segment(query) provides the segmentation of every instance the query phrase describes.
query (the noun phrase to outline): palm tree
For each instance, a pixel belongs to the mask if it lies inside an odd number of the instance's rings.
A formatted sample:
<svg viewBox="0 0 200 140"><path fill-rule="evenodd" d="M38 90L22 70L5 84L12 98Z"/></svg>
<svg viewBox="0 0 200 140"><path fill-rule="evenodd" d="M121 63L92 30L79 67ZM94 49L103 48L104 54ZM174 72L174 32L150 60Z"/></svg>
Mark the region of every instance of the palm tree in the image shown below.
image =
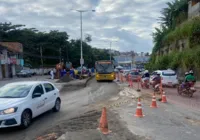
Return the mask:
<svg viewBox="0 0 200 140"><path fill-rule="evenodd" d="M188 4L187 0L176 0L173 2L167 2L166 5L167 3L167 8L165 8L161 11L162 17L160 17L161 23L169 28L175 29L173 28L177 27L175 26L181 23L179 22L181 22L187 18ZM184 18L180 20L180 17L184 15L185 16Z"/></svg>

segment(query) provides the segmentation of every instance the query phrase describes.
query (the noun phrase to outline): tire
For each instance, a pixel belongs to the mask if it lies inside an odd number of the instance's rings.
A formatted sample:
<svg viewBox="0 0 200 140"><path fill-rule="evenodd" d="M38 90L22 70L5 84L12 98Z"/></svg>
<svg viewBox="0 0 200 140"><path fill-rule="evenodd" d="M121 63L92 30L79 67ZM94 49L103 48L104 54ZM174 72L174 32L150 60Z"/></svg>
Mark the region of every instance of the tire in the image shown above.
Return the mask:
<svg viewBox="0 0 200 140"><path fill-rule="evenodd" d="M60 111L61 103L60 99L56 99L55 105L53 109L54 112L59 112Z"/></svg>
<svg viewBox="0 0 200 140"><path fill-rule="evenodd" d="M26 110L22 113L21 118L21 127L24 129L28 128L30 126L32 119L32 114L30 110Z"/></svg>

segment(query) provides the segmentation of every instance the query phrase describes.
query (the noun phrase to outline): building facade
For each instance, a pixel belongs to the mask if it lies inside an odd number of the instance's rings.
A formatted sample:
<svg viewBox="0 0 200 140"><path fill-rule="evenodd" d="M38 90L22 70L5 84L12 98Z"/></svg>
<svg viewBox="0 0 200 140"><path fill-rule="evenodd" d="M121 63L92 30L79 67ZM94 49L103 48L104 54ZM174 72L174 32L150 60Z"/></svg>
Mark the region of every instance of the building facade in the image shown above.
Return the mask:
<svg viewBox="0 0 200 140"><path fill-rule="evenodd" d="M118 65L119 65L126 69L131 69L132 67L132 60L133 60L131 56L121 55L117 56L114 56L114 59L117 64Z"/></svg>
<svg viewBox="0 0 200 140"><path fill-rule="evenodd" d="M188 3L188 17L189 19L195 17L196 16L200 16L200 0L189 0Z"/></svg>
<svg viewBox="0 0 200 140"><path fill-rule="evenodd" d="M23 47L21 43L15 42L0 42L0 79L6 78L10 78L16 75L16 69L23 66L24 65L23 54Z"/></svg>
<svg viewBox="0 0 200 140"><path fill-rule="evenodd" d="M145 54L142 52L138 54L138 53L131 52L128 52L124 53L120 53L122 54L118 56L114 56L114 60L115 60L117 64L125 68L126 69L134 69L132 68L139 69L144 69L146 63L147 64L149 62L150 56L146 54Z"/></svg>

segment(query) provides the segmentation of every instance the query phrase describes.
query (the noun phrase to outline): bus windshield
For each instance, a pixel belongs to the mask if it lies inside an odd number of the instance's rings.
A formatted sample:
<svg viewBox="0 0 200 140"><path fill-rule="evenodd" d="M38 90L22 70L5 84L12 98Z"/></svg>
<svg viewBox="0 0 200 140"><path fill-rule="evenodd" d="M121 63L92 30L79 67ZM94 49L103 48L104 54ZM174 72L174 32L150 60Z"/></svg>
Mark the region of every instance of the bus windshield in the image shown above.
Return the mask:
<svg viewBox="0 0 200 140"><path fill-rule="evenodd" d="M96 65L96 71L99 73L103 74L112 73L114 71L114 67L112 63L105 63L97 62Z"/></svg>

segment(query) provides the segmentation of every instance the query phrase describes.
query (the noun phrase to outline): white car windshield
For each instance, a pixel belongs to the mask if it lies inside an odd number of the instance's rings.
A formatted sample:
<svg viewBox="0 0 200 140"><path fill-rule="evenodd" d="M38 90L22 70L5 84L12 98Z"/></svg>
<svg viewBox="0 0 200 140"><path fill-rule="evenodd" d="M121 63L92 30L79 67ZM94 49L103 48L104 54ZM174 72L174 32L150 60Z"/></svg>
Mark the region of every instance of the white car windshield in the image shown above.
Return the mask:
<svg viewBox="0 0 200 140"><path fill-rule="evenodd" d="M11 85L13 84L9 85L10 84L6 85L0 88L0 98L22 98L27 96L29 92L32 87L32 85L23 84L19 85L20 84L16 85Z"/></svg>

